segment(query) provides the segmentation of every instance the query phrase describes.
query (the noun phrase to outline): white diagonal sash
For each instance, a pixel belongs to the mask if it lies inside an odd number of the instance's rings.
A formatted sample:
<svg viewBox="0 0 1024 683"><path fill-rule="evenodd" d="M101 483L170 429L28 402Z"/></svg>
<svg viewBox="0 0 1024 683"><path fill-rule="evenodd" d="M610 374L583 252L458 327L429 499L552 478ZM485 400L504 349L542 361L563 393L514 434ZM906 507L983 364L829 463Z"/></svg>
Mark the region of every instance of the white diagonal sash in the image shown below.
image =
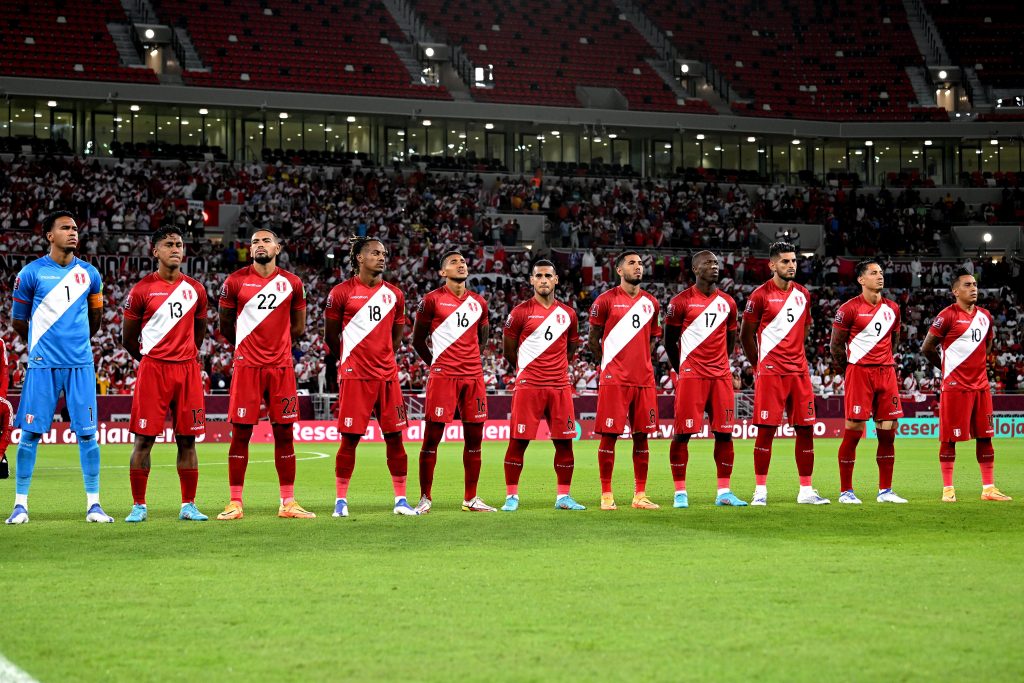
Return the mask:
<svg viewBox="0 0 1024 683"><path fill-rule="evenodd" d="M679 368L681 369L690 354L712 335L720 326L724 324L729 316L730 308L726 299L719 295L705 307L696 320L683 330L680 339L680 359ZM711 318L706 317L708 312L713 314Z"/></svg>
<svg viewBox="0 0 1024 683"><path fill-rule="evenodd" d="M943 351L943 379L947 378L956 368L970 357L977 349L979 345L985 342L989 329L989 321L987 317L978 309L969 327Z"/></svg>
<svg viewBox="0 0 1024 683"><path fill-rule="evenodd" d="M773 320L762 330L759 347L759 361L764 360L768 353L784 340L796 325L802 321L807 303L806 297L803 293L792 287L784 305ZM792 321L788 320L792 316Z"/></svg>
<svg viewBox="0 0 1024 683"><path fill-rule="evenodd" d="M386 319L397 303L397 295L385 285L381 285L378 289L354 315L344 328L342 334L343 346L340 364L344 364L356 346L360 343L379 325Z"/></svg>
<svg viewBox="0 0 1024 683"><path fill-rule="evenodd" d="M863 329L856 335L848 341L848 362L855 365L863 358L882 340L889 334L896 320L896 314L891 308L883 303ZM876 334L875 324L880 325L881 332Z"/></svg>
<svg viewBox="0 0 1024 683"><path fill-rule="evenodd" d="M90 286L90 278L88 273L81 265L76 265L47 293L33 312L31 318L31 330L29 348L29 354L41 337L77 302L79 298L87 292Z"/></svg>
<svg viewBox="0 0 1024 683"><path fill-rule="evenodd" d="M281 304L289 300L293 287L287 278L279 274L273 278L248 300L238 315L235 344L236 348L241 345L242 341L254 331L258 325L265 321Z"/></svg>
<svg viewBox="0 0 1024 683"><path fill-rule="evenodd" d="M183 278L179 284L165 299L142 328L140 352L144 355L149 354L198 303L198 294L192 285Z"/></svg>
<svg viewBox="0 0 1024 683"><path fill-rule="evenodd" d="M483 308L481 304L471 296L467 296L466 301L448 315L444 320L431 334L432 346L432 361L436 361L443 352L470 330L481 317Z"/></svg>
<svg viewBox="0 0 1024 683"><path fill-rule="evenodd" d="M571 316L565 309L556 305L554 309L534 331L519 346L517 358L517 374L521 373L532 362L553 344L568 328L571 322Z"/></svg>
<svg viewBox="0 0 1024 683"><path fill-rule="evenodd" d="M637 300L623 316L606 336L603 341L602 360L601 369L604 370L607 366L645 326L654 315L654 305L645 297L640 295ZM640 325L634 325L634 315L638 318Z"/></svg>

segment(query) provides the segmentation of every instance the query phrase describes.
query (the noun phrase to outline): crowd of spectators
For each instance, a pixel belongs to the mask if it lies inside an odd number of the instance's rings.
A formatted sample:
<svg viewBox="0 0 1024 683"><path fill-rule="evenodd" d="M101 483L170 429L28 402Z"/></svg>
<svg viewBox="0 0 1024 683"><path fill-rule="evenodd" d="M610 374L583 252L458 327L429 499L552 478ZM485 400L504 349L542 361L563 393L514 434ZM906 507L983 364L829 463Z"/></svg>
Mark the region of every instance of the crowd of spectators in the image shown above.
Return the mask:
<svg viewBox="0 0 1024 683"><path fill-rule="evenodd" d="M82 255L148 256L148 231L159 224L178 224L189 238L190 255L202 268L188 270L206 286L211 303L208 337L201 351L208 391L223 392L230 386L231 349L219 334L215 302L224 278L248 261L247 234L261 226L270 227L286 240L279 265L297 273L307 285L309 326L293 351L300 387L314 394L332 390L334 381L320 336L323 308L329 289L349 276L348 243L350 235L374 235L386 241L391 253L387 277L405 289L410 315L425 292L442 284L436 273L440 254L452 247L462 249L476 275L470 285L489 301L491 337L484 351L485 378L490 388L503 391L508 370L500 355L502 325L512 306L530 296L527 275L535 252L517 245L520 225L497 212L538 212L548 216L548 240L562 269L559 295L577 309L585 336L590 302L613 283L611 260L624 246L643 250L649 290L666 306L670 297L690 284L686 251L707 247L723 254L722 288L743 306L751 291L768 277L754 221L819 223L825 228L830 254L802 259L797 279L812 288L814 328L808 350L814 387L823 395L842 393L841 378L832 374L827 347L835 307L856 293L839 257L855 241L911 257L886 264L888 293L903 309L904 331L899 353L901 379L908 394L934 391L936 374L918 352L931 317L949 301L948 283L957 264L928 257L949 221L971 211L951 197L930 207L909 191L894 196L884 189L876 195L843 188L762 186L755 189L671 180L501 178L489 185L473 174L434 175L415 170L401 174L380 169L295 167L257 163L239 166L209 163L161 165L151 161L129 161L111 165L77 159L48 159L0 161L0 254L41 254L47 249L38 221L49 210L68 207L82 217ZM986 292L983 303L994 313L999 338L993 356L992 383L999 389L1016 390L1024 377L1024 360L1017 327L1021 277L1017 263L970 263ZM106 269L104 325L95 338L98 384L102 393L131 393L135 365L120 346L121 302L141 273ZM240 205L239 240L228 244L204 237L201 212L186 200L215 200ZM427 374L408 337L397 352L403 387L422 390ZM595 390L598 376L585 345L570 370L578 391ZM18 361L14 386L23 372L25 349L3 315L0 333ZM738 350L733 359L737 389L751 389L753 372ZM666 354L661 346L656 349L658 386L671 390ZM10 311L11 274L0 281L0 310Z"/></svg>

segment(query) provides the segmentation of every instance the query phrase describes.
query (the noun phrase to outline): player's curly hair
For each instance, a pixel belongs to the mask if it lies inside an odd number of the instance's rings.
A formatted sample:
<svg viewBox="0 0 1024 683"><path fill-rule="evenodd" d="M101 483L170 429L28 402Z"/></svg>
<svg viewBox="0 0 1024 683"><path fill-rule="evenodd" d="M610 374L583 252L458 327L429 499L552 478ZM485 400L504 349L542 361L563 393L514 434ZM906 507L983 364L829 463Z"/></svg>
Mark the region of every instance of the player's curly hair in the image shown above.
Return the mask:
<svg viewBox="0 0 1024 683"><path fill-rule="evenodd" d="M376 242L380 243L384 246L386 252L386 246L379 238L364 236L365 237L352 236L350 243L350 250L349 255L351 268L355 273L359 273L359 264L357 258L362 252L366 245L371 242Z"/></svg>
<svg viewBox="0 0 1024 683"><path fill-rule="evenodd" d="M179 228L174 225L167 225L161 227L155 231L151 237L151 245L155 246L164 239L170 235L177 235L183 239L183 242L185 236L182 229Z"/></svg>

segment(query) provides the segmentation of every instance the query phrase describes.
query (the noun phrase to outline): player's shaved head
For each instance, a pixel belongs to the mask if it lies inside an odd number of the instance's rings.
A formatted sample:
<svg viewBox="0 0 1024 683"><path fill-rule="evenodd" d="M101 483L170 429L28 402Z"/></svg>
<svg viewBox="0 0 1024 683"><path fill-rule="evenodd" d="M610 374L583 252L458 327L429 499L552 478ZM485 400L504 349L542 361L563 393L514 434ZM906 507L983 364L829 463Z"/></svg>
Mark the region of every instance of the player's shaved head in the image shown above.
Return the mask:
<svg viewBox="0 0 1024 683"><path fill-rule="evenodd" d="M717 259L717 256L712 252L708 250L703 250L696 253L692 258L692 267L696 268L700 264L709 258Z"/></svg>

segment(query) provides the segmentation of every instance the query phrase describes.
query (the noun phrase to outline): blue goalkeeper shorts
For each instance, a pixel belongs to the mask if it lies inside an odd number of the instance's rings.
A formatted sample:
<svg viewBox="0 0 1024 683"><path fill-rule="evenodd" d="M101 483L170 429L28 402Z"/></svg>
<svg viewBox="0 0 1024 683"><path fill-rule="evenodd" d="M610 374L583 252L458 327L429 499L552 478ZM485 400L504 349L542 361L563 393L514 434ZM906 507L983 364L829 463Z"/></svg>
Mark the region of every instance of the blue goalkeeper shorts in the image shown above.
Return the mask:
<svg viewBox="0 0 1024 683"><path fill-rule="evenodd" d="M95 434L97 430L97 405L95 372L92 366L66 368L28 368L19 403L16 425L23 430L39 434L49 433L59 397L63 392L70 417L72 430L80 437Z"/></svg>

